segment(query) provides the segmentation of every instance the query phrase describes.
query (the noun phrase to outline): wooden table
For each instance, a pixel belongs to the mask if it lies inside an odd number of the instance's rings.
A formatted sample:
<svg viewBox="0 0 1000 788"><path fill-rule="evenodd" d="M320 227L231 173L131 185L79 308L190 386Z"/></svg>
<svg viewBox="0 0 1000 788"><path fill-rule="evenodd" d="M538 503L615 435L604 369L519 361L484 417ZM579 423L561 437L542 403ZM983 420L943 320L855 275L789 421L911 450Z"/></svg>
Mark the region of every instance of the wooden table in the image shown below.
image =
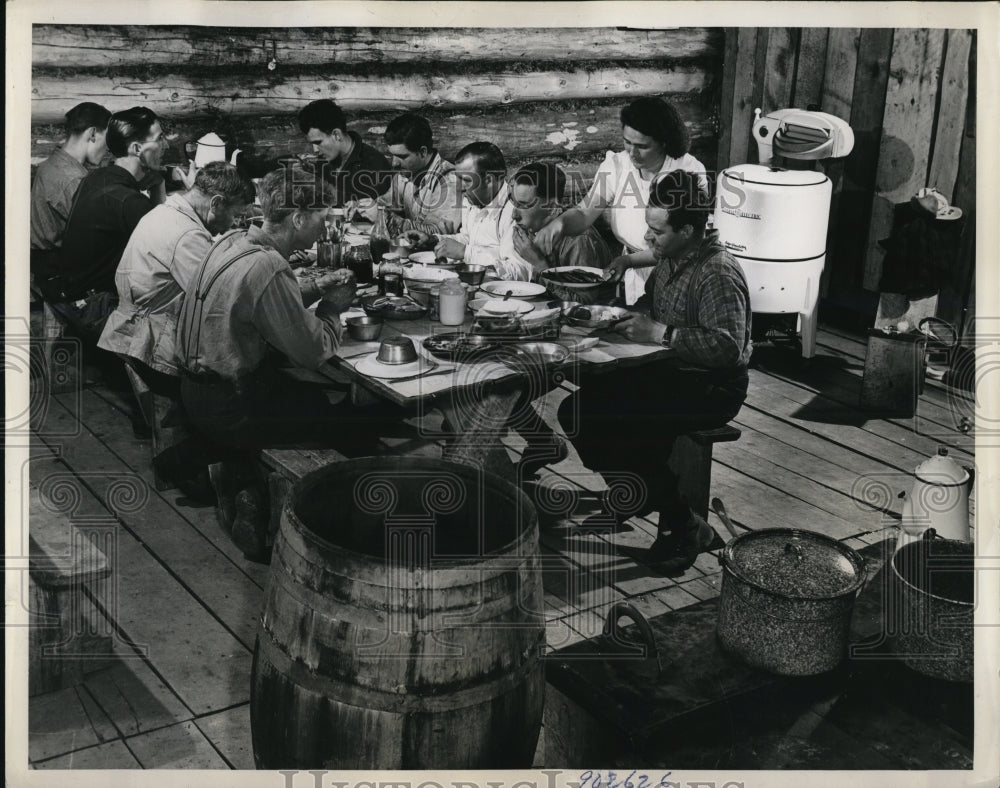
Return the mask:
<svg viewBox="0 0 1000 788"><path fill-rule="evenodd" d="M515 407L527 392L530 402L564 380L574 380L577 375L608 372L622 366L646 364L666 356L669 351L657 345L641 345L609 332L602 332L597 347L572 353L569 360L560 365L541 370L522 364L510 365L496 361L461 363L439 361L422 348L422 342L430 335L470 330L471 316L462 327L444 326L427 318L410 321L386 321L379 341L359 342L346 337L337 355L329 363L350 378L355 390L355 401L375 397L423 412L424 408L439 407L458 434L449 442L445 457L474 463L513 481L513 468L500 442L507 430L507 423ZM377 352L381 339L398 335L410 336L421 356L441 364L430 374L416 379L397 382L375 378L357 371L356 366L365 356L364 351ZM564 326L557 341L572 351L589 333Z"/></svg>

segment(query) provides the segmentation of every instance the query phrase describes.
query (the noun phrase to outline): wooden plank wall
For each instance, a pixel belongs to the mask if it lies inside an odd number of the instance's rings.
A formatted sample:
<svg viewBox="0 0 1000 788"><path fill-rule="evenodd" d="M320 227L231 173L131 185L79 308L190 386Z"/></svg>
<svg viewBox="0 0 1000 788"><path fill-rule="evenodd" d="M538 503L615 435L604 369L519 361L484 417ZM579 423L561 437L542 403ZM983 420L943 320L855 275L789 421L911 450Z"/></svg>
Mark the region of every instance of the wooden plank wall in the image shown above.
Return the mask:
<svg viewBox="0 0 1000 788"><path fill-rule="evenodd" d="M852 299L852 293L877 290L884 254L877 242L891 234L894 206L907 201L921 186L935 186L966 214L966 238L956 270L956 285L941 294L938 315L960 323L966 310L974 276L975 154L975 31L966 30L891 29L727 28L720 96L719 168L758 159L751 135L754 107L765 111L813 105L850 122L855 135L855 149L848 157L824 164L834 186L823 293L847 302L872 304L871 299Z"/></svg>
<svg viewBox="0 0 1000 788"><path fill-rule="evenodd" d="M468 142L483 139L497 143L513 165L535 158L555 160L589 178L607 150L621 150L620 107L637 96L658 95L674 101L691 129L692 152L713 170L717 143L717 110L724 38L723 29L699 28L664 30L594 28L566 29L463 29L353 28L263 29L241 28L35 25L33 40L32 160L38 163L60 142L62 114L80 100L94 100L114 110L145 104L167 120L175 158L183 157L183 143L213 129L250 162L272 162L284 155L308 152L294 113L312 99L333 98L349 113L350 127L380 149L385 123L404 110L418 111L429 118L444 156L449 157Z"/></svg>

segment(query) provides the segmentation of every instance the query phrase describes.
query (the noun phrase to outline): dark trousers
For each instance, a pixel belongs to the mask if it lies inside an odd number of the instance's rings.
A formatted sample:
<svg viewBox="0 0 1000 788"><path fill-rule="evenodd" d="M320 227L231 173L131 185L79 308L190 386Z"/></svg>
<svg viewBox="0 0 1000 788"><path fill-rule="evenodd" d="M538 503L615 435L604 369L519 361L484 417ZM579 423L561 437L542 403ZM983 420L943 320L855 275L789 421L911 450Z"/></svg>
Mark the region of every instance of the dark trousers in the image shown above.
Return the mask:
<svg viewBox="0 0 1000 788"><path fill-rule="evenodd" d="M353 455L370 453L374 451L389 409L377 407L360 410L347 405L330 403L323 387L299 382L283 376L275 369L268 366L234 382L189 375L181 376L181 394L185 409L194 425L212 439L222 444L242 449L256 449L286 447L317 447L336 448Z"/></svg>
<svg viewBox="0 0 1000 788"><path fill-rule="evenodd" d="M103 291L96 291L77 301L61 301L55 300L47 302L52 310L71 327L74 332L91 345L95 347L109 316L117 306L118 302L117 294Z"/></svg>
<svg viewBox="0 0 1000 788"><path fill-rule="evenodd" d="M582 381L580 390L564 400L559 409L559 419L587 467L605 476L612 488L616 474L623 482L620 490L609 495L607 503L624 515L643 515L657 509L660 513L660 530L668 531L690 518L690 507L678 489L678 479L668 466L668 459L678 436L692 431L722 427L737 414L746 396L748 377L745 369L719 372L695 370L670 361L657 363L588 378Z"/></svg>

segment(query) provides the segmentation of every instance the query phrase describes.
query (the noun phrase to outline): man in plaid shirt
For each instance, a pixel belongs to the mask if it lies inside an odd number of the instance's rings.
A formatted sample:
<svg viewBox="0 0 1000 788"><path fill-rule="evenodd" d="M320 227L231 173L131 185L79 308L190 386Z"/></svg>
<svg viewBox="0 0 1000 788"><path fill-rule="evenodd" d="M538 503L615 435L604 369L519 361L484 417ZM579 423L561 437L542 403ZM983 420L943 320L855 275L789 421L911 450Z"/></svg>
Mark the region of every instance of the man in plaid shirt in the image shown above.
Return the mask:
<svg viewBox="0 0 1000 788"><path fill-rule="evenodd" d="M579 434L573 442L587 467L606 474L628 473L637 475L644 483L644 499L625 516L659 510L658 537L650 549L619 549L669 575L682 572L691 566L699 553L720 541L709 523L693 512L678 490L678 478L666 464L677 436L693 431L721 427L737 414L745 398L748 384L747 364L751 353L751 315L748 288L743 271L714 234L705 232L709 208L692 174L680 170L668 173L654 186L646 212L647 240L658 263L636 308L641 308L615 329L634 342L661 344L671 352L663 361L583 381L581 389L560 407L560 422L568 427L577 421Z"/></svg>

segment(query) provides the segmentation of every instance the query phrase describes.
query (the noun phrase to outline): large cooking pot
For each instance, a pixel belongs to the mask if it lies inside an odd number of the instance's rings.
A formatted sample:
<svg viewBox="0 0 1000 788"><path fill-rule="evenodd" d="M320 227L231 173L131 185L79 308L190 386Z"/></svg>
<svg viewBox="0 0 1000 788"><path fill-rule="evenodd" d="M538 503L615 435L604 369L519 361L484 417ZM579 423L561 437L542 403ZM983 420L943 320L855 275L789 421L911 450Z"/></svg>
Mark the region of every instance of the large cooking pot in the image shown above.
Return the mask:
<svg viewBox="0 0 1000 788"><path fill-rule="evenodd" d="M720 559L724 568L717 627L718 636L723 647L752 665L783 675L804 676L832 670L842 661L846 652L851 617L856 596L864 581L866 571L863 559L856 551L828 537L804 530L781 528L755 531L738 535L727 544Z"/></svg>
<svg viewBox="0 0 1000 788"><path fill-rule="evenodd" d="M936 538L932 536L905 545L894 554L891 564L894 583L891 610L896 614L887 618L886 625L893 640L896 653L907 666L923 674L952 681L972 682L974 665L974 546L968 542Z"/></svg>

